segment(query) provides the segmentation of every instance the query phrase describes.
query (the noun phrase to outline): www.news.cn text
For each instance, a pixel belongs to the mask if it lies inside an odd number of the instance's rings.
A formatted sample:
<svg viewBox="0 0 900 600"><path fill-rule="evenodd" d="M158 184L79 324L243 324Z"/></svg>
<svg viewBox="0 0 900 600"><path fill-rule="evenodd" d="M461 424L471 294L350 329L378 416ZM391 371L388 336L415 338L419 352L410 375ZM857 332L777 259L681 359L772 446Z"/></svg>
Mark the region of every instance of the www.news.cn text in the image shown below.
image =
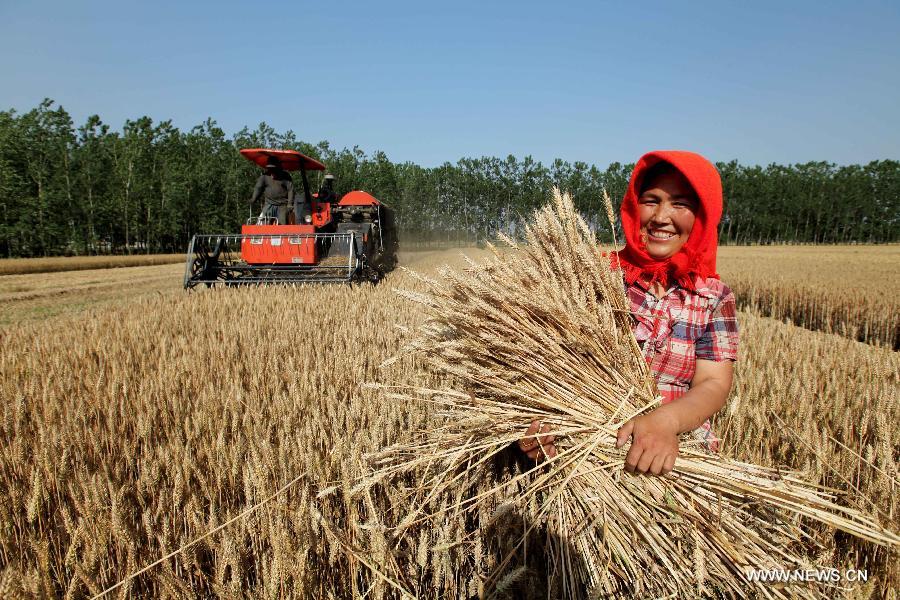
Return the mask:
<svg viewBox="0 0 900 600"><path fill-rule="evenodd" d="M779 569L747 569L744 574L748 582L771 583L795 583L808 582L829 583L852 582L866 582L868 578L868 570L827 568L815 569Z"/></svg>

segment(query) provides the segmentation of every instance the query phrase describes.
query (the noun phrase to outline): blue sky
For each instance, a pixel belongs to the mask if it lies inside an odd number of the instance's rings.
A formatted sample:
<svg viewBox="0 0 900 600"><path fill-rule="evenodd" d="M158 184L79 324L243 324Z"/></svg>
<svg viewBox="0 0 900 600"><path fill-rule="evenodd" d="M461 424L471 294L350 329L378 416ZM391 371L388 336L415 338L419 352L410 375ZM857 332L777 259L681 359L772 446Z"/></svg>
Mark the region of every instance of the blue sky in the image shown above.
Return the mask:
<svg viewBox="0 0 900 600"><path fill-rule="evenodd" d="M650 148L694 149L712 159L757 164L826 160L844 164L900 157L900 2L467 2L127 2L1 2L0 13L0 109L29 110L45 97L56 99L81 123L93 112L118 129L126 119L147 115L187 129L211 116L229 133L264 121L279 131L291 129L304 141L328 140L337 147L358 145L366 151L384 150L392 160L432 166L466 156L529 154L545 163L556 157L596 163L631 162Z"/></svg>

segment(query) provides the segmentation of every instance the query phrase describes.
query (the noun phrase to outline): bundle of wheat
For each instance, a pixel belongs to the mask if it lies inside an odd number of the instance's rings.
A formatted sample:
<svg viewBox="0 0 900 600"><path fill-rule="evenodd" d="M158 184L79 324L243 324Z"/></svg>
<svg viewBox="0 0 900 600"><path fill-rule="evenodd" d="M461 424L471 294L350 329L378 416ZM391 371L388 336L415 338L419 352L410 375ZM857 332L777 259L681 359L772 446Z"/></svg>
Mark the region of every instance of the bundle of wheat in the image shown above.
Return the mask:
<svg viewBox="0 0 900 600"><path fill-rule="evenodd" d="M388 396L406 401L412 396L433 404L444 423L371 457L375 473L359 487L403 473L417 472L422 508L441 495L458 496L460 488L482 490L445 508L474 510L515 489L513 502L530 523L522 532L522 542L535 527L547 533L550 560L547 566L566 596L633 594L639 597L705 595L780 597L833 597L836 591L810 587L784 590L747 581L747 569L809 567L801 547L813 544L802 528L803 518L814 519L883 546L900 546L900 538L857 511L837 505L829 491L804 482L796 474L728 460L707 451L700 441L684 436L675 470L665 478L632 475L622 471L627 448L615 448L617 430L623 422L656 406L659 399L647 365L634 338L620 273L611 270L591 231L576 212L569 196L556 192L553 203L535 214L522 245L504 237L510 248L481 263L471 262L464 273L445 268L439 281L423 278L427 292L400 292L426 307L431 318L406 349L424 355L430 371L452 377L454 390L434 390L382 387ZM534 419L551 426L559 453L519 475L489 486L471 484L488 476L493 458L523 437L524 426ZM441 516L424 510L407 515L394 530L395 538Z"/></svg>

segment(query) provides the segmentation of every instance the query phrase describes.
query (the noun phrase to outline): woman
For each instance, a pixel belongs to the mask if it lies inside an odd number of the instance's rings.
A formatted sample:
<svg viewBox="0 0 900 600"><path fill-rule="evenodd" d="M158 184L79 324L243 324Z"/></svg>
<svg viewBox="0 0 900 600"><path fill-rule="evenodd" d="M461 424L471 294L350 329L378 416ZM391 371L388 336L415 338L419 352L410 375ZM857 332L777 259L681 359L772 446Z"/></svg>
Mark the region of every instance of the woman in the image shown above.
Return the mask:
<svg viewBox="0 0 900 600"><path fill-rule="evenodd" d="M692 431L715 452L719 443L710 430L709 418L723 407L732 385L733 363L737 359L738 335L734 295L716 274L717 229L722 211L721 179L715 167L700 155L682 151L658 151L645 154L636 165L621 207L621 219L627 245L613 256L613 264L622 270L633 319L634 334L652 371L663 400L661 407L627 421L618 431L617 448L632 440L625 462L626 472L663 475L671 471L678 454L678 435ZM535 460L557 455L552 436L522 438L520 448ZM526 434L549 433L550 426L533 422Z"/></svg>

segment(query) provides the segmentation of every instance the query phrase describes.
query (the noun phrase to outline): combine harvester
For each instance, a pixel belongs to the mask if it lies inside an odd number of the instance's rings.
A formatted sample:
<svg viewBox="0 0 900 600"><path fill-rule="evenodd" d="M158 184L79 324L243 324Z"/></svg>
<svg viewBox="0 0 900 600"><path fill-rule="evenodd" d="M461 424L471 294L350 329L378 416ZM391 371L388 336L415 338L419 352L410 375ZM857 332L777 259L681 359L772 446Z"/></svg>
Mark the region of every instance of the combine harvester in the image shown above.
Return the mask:
<svg viewBox="0 0 900 600"><path fill-rule="evenodd" d="M320 201L311 193L307 171L324 171L325 164L293 150L245 149L240 151L244 157L262 167L274 156L286 171L299 171L303 187L302 196L297 192L287 224L278 224L275 218L251 217L242 227L241 234L201 234L193 236L187 253L184 281L185 290L201 284L211 287L221 283L227 286L269 284L288 284L312 282L376 283L396 266L398 244L392 209L364 191L351 191L335 202ZM312 210L304 212L304 203Z"/></svg>

